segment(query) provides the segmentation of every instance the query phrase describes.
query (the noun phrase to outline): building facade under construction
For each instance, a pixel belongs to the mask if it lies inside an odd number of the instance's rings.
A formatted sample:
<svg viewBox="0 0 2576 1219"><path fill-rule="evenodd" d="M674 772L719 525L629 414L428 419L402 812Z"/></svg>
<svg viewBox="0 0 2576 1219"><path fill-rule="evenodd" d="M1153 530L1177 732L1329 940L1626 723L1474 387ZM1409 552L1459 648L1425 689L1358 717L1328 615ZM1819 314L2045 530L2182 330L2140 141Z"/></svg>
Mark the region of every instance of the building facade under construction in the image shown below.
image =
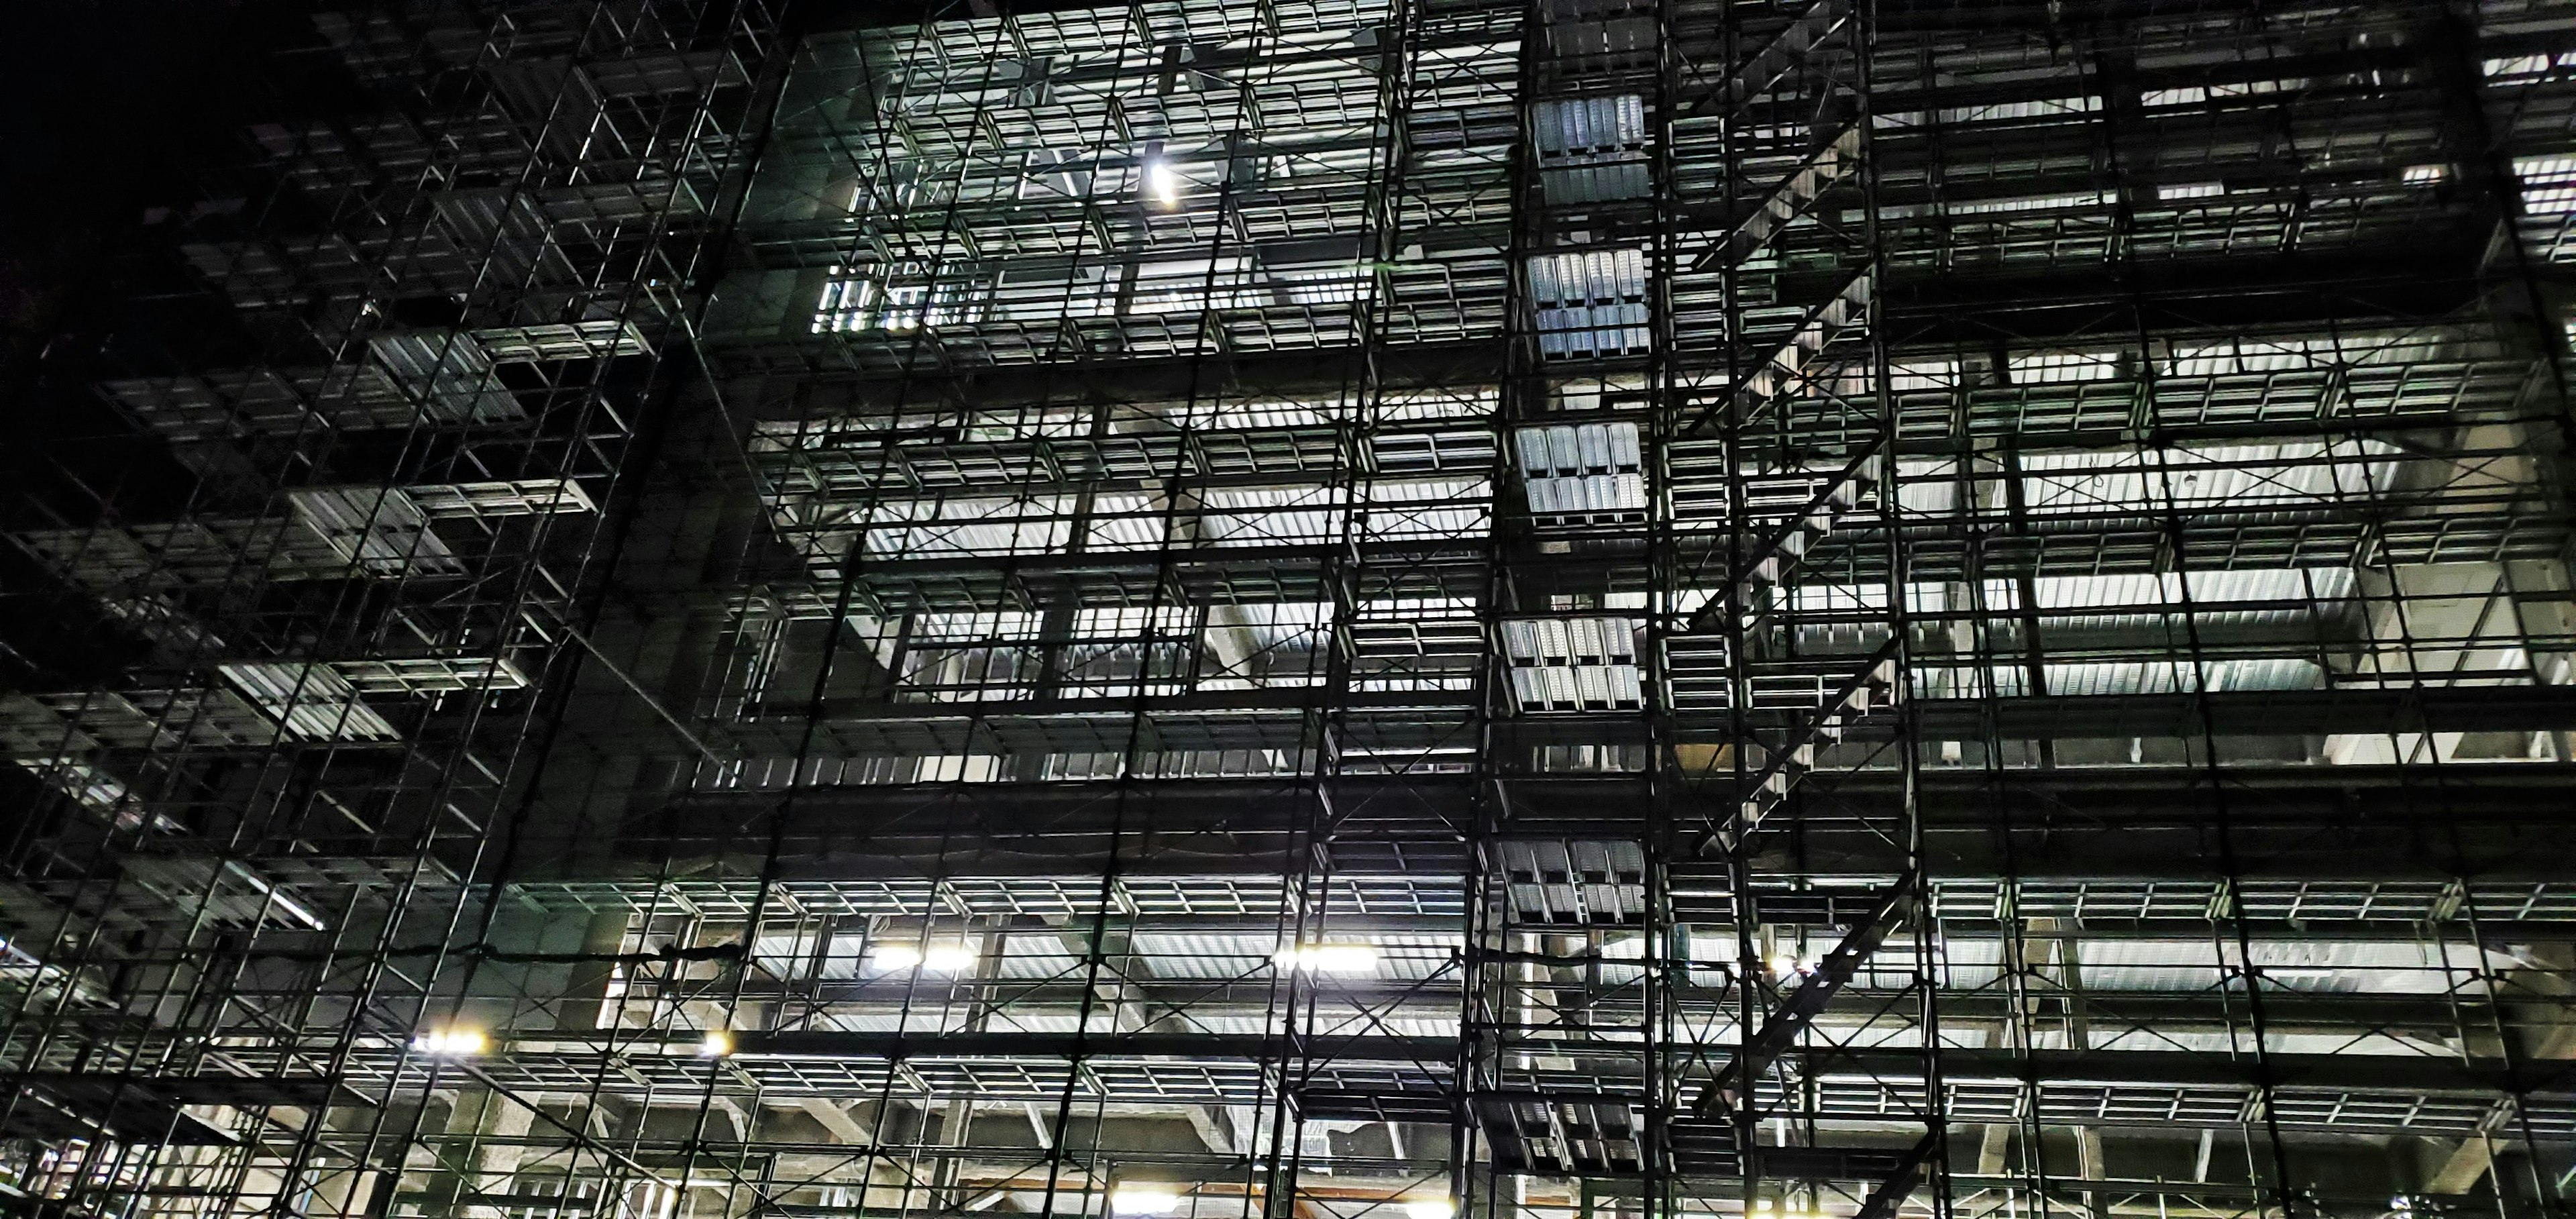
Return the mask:
<svg viewBox="0 0 2576 1219"><path fill-rule="evenodd" d="M2549 1219L2576 1207L2576 661L2569 436L2576 264L2576 4L2566 0L1158 0L872 7L822 0L381 0L300 5L273 104L202 198L154 206L82 375L11 405L102 421L24 462L0 525L0 1214L95 1217L1442 1219Z"/></svg>

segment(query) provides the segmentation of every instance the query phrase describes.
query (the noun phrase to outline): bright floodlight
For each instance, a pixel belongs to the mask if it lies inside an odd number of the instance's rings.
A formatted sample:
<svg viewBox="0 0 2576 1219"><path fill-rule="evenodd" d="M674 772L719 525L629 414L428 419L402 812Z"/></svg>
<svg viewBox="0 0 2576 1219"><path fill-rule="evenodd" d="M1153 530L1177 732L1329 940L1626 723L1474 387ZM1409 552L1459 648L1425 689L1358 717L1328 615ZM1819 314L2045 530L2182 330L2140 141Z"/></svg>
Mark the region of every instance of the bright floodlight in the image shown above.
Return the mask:
<svg viewBox="0 0 2576 1219"><path fill-rule="evenodd" d="M1412 1197L1404 1200L1402 1208L1408 1219L1454 1219L1455 1207L1451 1199L1441 1196Z"/></svg>
<svg viewBox="0 0 2576 1219"><path fill-rule="evenodd" d="M415 1036L411 1045L417 1052L442 1057L459 1057L480 1054L488 1045L487 1039L481 1031L468 1027L451 1026L427 1031Z"/></svg>
<svg viewBox="0 0 2576 1219"><path fill-rule="evenodd" d="M971 968L975 963L977 955L971 947L958 944L941 944L930 947L920 960L924 968L937 972L958 972Z"/></svg>
<svg viewBox="0 0 2576 1219"><path fill-rule="evenodd" d="M1113 1189L1109 1197L1109 1207L1113 1214L1125 1216L1146 1216L1167 1214L1177 1208L1181 1197L1173 1187L1157 1184L1122 1184Z"/></svg>
<svg viewBox="0 0 2576 1219"><path fill-rule="evenodd" d="M1148 195L1158 204L1166 208L1175 207L1180 203L1180 181L1177 174L1168 163L1160 160L1154 160L1147 163L1145 169L1145 184Z"/></svg>
<svg viewBox="0 0 2576 1219"><path fill-rule="evenodd" d="M1283 948L1274 954L1274 963L1282 968L1301 969L1315 973L1350 974L1374 972L1379 958L1378 949L1368 944L1317 944Z"/></svg>
<svg viewBox="0 0 2576 1219"><path fill-rule="evenodd" d="M872 967L879 972L891 972L911 969L921 965L924 955L913 946L898 944L885 944L874 947L869 956Z"/></svg>
<svg viewBox="0 0 2576 1219"><path fill-rule="evenodd" d="M734 1050L734 1039L728 1031L720 1029L712 1029L705 1033L698 1047L699 1056L714 1058L729 1056Z"/></svg>

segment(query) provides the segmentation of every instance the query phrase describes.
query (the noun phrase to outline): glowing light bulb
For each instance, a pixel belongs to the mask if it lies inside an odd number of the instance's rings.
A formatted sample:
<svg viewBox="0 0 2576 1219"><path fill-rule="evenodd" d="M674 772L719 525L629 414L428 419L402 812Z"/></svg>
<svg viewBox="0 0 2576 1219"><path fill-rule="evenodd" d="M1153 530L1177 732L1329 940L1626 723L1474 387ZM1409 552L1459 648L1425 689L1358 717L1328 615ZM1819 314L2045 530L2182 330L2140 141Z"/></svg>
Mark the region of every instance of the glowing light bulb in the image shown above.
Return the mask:
<svg viewBox="0 0 2576 1219"><path fill-rule="evenodd" d="M698 1047L698 1053L701 1057L716 1058L728 1056L734 1051L735 1045L734 1039L728 1031L720 1029L710 1029L703 1035Z"/></svg>
<svg viewBox="0 0 2576 1219"><path fill-rule="evenodd" d="M976 952L969 946L957 944L932 945L920 959L921 967L935 972L952 973L972 968L977 958Z"/></svg>
<svg viewBox="0 0 2576 1219"><path fill-rule="evenodd" d="M895 944L885 944L874 948L869 956L872 967L879 972L892 972L912 969L922 964L923 958L921 951L909 945Z"/></svg>
<svg viewBox="0 0 2576 1219"><path fill-rule="evenodd" d="M1785 979L1799 972L1797 957L1787 953L1777 953L1769 958L1768 963L1776 978Z"/></svg>
<svg viewBox="0 0 2576 1219"><path fill-rule="evenodd" d="M1407 1219L1453 1219L1456 1209L1452 1200L1446 1197L1417 1197L1404 1200L1402 1207Z"/></svg>
<svg viewBox="0 0 2576 1219"><path fill-rule="evenodd" d="M1180 199L1180 178L1167 162L1156 160L1148 162L1145 168L1145 185L1149 197L1162 207L1169 208L1178 206Z"/></svg>

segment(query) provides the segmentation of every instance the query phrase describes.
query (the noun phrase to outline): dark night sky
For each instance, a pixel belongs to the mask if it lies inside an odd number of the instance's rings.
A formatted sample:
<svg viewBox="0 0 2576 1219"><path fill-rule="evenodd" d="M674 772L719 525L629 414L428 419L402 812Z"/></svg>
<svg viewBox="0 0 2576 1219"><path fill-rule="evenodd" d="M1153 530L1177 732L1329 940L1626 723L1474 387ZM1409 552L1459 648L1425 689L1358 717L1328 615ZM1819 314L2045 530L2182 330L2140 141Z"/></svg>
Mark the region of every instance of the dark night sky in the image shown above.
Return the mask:
<svg viewBox="0 0 2576 1219"><path fill-rule="evenodd" d="M24 360L80 317L86 286L98 284L107 265L102 253L131 236L146 201L184 195L187 171L235 141L245 97L255 86L234 48L252 13L267 16L285 6L256 0L44 0L16 5L0 36L0 324L8 327L5 361L23 376Z"/></svg>
<svg viewBox="0 0 2576 1219"><path fill-rule="evenodd" d="M247 126L282 114L276 83L283 61L259 55L316 46L312 0L2 0L11 13L0 27L0 413L12 408L10 387L29 372L28 357L68 332L97 333L96 303L112 295L107 252L133 241L145 206L203 199L192 176L200 167L242 160ZM804 26L828 26L914 20L928 11L982 8L971 0L800 0L790 10ZM1023 0L1014 7L1045 8L1091 0Z"/></svg>
<svg viewBox="0 0 2576 1219"><path fill-rule="evenodd" d="M277 0L17 0L0 29L0 525L52 521L35 507L41 489L61 489L61 473L75 467L102 485L179 483L176 471L134 456L131 445L83 440L127 432L85 391L101 341L116 329L120 289L134 260L108 256L138 239L146 203L188 199L196 167L230 158L259 78L234 51L255 4L282 18ZM91 621L91 611L35 578L13 547L0 554L0 618L15 649L0 645L0 686L77 680L115 657L76 624Z"/></svg>

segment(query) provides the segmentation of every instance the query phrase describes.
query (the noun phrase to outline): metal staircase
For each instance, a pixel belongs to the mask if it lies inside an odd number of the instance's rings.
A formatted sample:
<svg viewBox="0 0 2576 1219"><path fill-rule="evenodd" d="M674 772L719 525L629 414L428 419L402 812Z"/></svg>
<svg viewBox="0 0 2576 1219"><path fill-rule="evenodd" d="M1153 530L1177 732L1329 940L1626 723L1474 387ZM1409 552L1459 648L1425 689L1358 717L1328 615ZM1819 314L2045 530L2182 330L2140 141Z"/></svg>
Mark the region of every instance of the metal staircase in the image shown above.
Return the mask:
<svg viewBox="0 0 2576 1219"><path fill-rule="evenodd" d="M1848 774L1913 764L1863 739L1901 715L1907 691L1902 562L1888 548L1895 511L1892 427L1875 383L1877 263L1863 83L1864 14L1856 3L1826 0L1786 10L1732 5L1677 15L1666 137L1676 178L1710 187L1681 193L1670 222L1685 233L1669 266L1676 317L1666 358L1672 420L1661 455L1678 589L1693 590L1668 616L1656 651L1671 736L1673 781L1692 813L1663 873L1676 958L1707 963L1714 952L1680 945L1732 940L1722 993L1672 1047L1674 1104L1656 1119L1671 1198L1796 1196L1799 1209L1884 1219L1904 1203L1940 1158L1940 1096L1928 1078L1878 1080L1922 1121L1919 1135L1898 1143L1884 1130L1836 1122L1811 1099L1825 1076L1851 1073L1834 1046L1911 1036L1921 1013L1849 1002L1852 989L1921 986L1909 947L1925 884L1919 865L1856 892L1841 889L1820 916L1794 917L1782 906L1813 889L1780 844L1811 802ZM1910 810L1883 832L1909 834Z"/></svg>
<svg viewBox="0 0 2576 1219"><path fill-rule="evenodd" d="M1779 869L1771 831L1795 821L1808 794L1884 757L1860 738L1901 710L1905 690L1902 604L1857 592L1864 578L1902 587L1872 550L1894 509L1886 411L1868 386L1877 271L1867 232L1866 130L1854 80L1860 20L1853 5L1642 7L1617 0L1552 0L1530 14L1522 67L1524 157L1513 248L1524 288L1504 373L1511 490L1501 496L1492 648L1500 714L1527 740L1596 743L1571 772L1554 748L1508 762L1544 771L1554 800L1501 800L1478 827L1462 1117L1479 1150L1462 1160L1504 1175L1642 1182L1647 1214L1674 1214L1788 1189L1837 1192L1872 1219L1894 1213L1938 1159L1937 1117L1915 1139L1837 1130L1802 1099L1833 1062L1837 1001L1910 936L1924 881L1918 870L1814 903L1808 878ZM1772 971L1768 947L1830 935L1830 948ZM1374 649L1405 655L1428 624L1380 627ZM1632 740L1659 742L1641 766L1605 764ZM1787 124L1802 134L1753 140L1740 132ZM1922 1079L1889 1086L1938 1107ZM1849 630L1856 602L1885 614Z"/></svg>

